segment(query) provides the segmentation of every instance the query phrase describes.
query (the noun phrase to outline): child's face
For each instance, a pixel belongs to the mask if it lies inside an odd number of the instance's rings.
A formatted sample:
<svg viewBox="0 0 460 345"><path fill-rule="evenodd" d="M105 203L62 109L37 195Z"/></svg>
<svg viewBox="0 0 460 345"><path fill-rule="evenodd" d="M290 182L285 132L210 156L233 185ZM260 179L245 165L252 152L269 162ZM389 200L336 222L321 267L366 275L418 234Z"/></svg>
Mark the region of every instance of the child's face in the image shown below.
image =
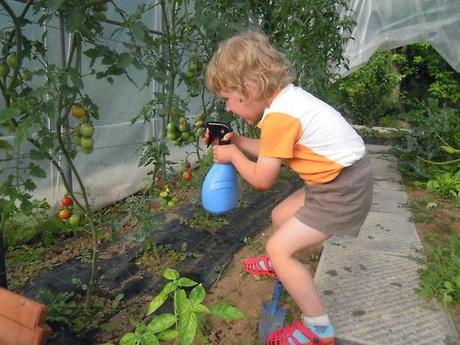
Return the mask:
<svg viewBox="0 0 460 345"><path fill-rule="evenodd" d="M219 93L219 97L225 102L225 107L226 111L231 112L237 115L250 124L255 124L264 110L269 104L267 102L254 99L253 96L245 99L238 91L225 89Z"/></svg>

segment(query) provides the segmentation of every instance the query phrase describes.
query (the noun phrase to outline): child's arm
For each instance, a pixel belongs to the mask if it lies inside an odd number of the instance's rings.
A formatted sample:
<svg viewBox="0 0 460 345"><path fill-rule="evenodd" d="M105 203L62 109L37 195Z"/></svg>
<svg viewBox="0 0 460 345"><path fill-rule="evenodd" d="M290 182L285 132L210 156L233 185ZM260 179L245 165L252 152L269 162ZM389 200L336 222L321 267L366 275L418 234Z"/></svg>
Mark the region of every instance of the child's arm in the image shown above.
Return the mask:
<svg viewBox="0 0 460 345"><path fill-rule="evenodd" d="M256 163L250 160L240 151L236 145L231 144L229 145L213 145L214 160L215 162L222 163L231 162L245 180L255 188L259 190L264 190L270 188L276 181L282 162L282 160L278 158L271 158L259 157Z"/></svg>
<svg viewBox="0 0 460 345"><path fill-rule="evenodd" d="M242 136L240 136L233 134L231 138L231 140L238 148L242 150L246 153L254 157L258 157L260 146L260 139L255 139L249 138Z"/></svg>

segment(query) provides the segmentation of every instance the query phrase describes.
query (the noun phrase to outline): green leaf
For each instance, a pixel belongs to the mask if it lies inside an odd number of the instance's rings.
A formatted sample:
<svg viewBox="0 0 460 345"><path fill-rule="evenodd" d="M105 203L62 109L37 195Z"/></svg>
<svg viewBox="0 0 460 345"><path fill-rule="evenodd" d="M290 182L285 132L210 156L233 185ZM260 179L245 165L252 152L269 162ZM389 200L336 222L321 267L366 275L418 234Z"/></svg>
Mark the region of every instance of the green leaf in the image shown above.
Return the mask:
<svg viewBox="0 0 460 345"><path fill-rule="evenodd" d="M192 312L191 312L187 314L187 315L180 319L179 330L179 334L180 344L183 345L191 345L195 337L197 329L198 323L196 314Z"/></svg>
<svg viewBox="0 0 460 345"><path fill-rule="evenodd" d="M178 271L175 270L170 268L166 268L163 273L163 277L169 280L174 280L178 279L180 275L179 275Z"/></svg>
<svg viewBox="0 0 460 345"><path fill-rule="evenodd" d="M181 278L177 280L178 286L185 287L191 287L196 285L199 284L191 279L185 277L181 277Z"/></svg>
<svg viewBox="0 0 460 345"><path fill-rule="evenodd" d="M201 303L205 298L206 296L206 292L201 283L191 290L189 297L193 305L197 305Z"/></svg>
<svg viewBox="0 0 460 345"><path fill-rule="evenodd" d="M244 313L243 313L236 308L228 304L223 303L219 303L213 306L212 306L210 310L212 314L222 319L227 321L232 320L237 320L242 319L245 317Z"/></svg>
<svg viewBox="0 0 460 345"><path fill-rule="evenodd" d="M139 336L134 333L131 332L126 334L120 339L120 345L134 345L139 344Z"/></svg>
<svg viewBox="0 0 460 345"><path fill-rule="evenodd" d="M143 42L145 38L145 26L140 22L134 22L130 24L129 27L133 33L134 37L139 40Z"/></svg>
<svg viewBox="0 0 460 345"><path fill-rule="evenodd" d="M47 3L47 9L51 12L53 12L61 8L61 6L64 2L66 0L48 0Z"/></svg>
<svg viewBox="0 0 460 345"><path fill-rule="evenodd" d="M0 149L7 150L12 150L13 148L7 141L0 139Z"/></svg>
<svg viewBox="0 0 460 345"><path fill-rule="evenodd" d="M42 152L35 149L31 149L30 152L30 158L34 160L42 160L46 158L46 155Z"/></svg>
<svg viewBox="0 0 460 345"><path fill-rule="evenodd" d="M32 191L36 189L36 185L35 184L32 180L28 179L24 182L24 184L23 185L25 189L25 190L30 191Z"/></svg>
<svg viewBox="0 0 460 345"><path fill-rule="evenodd" d="M144 333L142 336L141 345L160 345L158 338L153 334L149 333Z"/></svg>
<svg viewBox="0 0 460 345"><path fill-rule="evenodd" d="M190 302L187 298L186 293L184 290L180 289L175 291L175 293L174 300L177 307L179 318L180 319L185 316L189 313L191 312L191 306Z"/></svg>
<svg viewBox="0 0 460 345"><path fill-rule="evenodd" d="M173 281L169 281L171 282L166 283L163 288L161 292L161 293L169 295L167 294L169 294L175 290L176 290L178 286L177 282Z"/></svg>
<svg viewBox="0 0 460 345"><path fill-rule="evenodd" d="M173 325L174 325L177 319L175 315L171 313L164 313L155 318L151 321L147 327L149 331L153 333L154 334L161 332L162 332L168 329Z"/></svg>
<svg viewBox="0 0 460 345"><path fill-rule="evenodd" d="M3 123L7 122L12 119L20 115L21 114L21 110L19 108L12 106L13 107L8 107L0 111L0 124Z"/></svg>
<svg viewBox="0 0 460 345"><path fill-rule="evenodd" d="M79 89L84 89L84 85L79 74L75 73L72 73L71 75L71 79L74 86Z"/></svg>
<svg viewBox="0 0 460 345"><path fill-rule="evenodd" d="M158 295L153 298L148 307L147 312L147 316L153 313L167 300L168 296L169 295L162 292L161 291Z"/></svg>
<svg viewBox="0 0 460 345"><path fill-rule="evenodd" d="M209 314L210 312L210 311L205 305L201 304L198 304L193 306L193 312L198 313Z"/></svg>
<svg viewBox="0 0 460 345"><path fill-rule="evenodd" d="M29 166L29 170L31 175L35 177L44 178L46 178L46 172L41 168L39 166L32 163L30 163Z"/></svg>
<svg viewBox="0 0 460 345"><path fill-rule="evenodd" d="M80 8L76 7L74 7L70 12L66 12L65 23L65 25L68 31L72 32L79 31L85 20L83 13L82 13Z"/></svg>
<svg viewBox="0 0 460 345"><path fill-rule="evenodd" d="M132 57L131 54L127 53L123 53L119 55L119 56L117 64L117 67L124 69L130 65L132 61Z"/></svg>
<svg viewBox="0 0 460 345"><path fill-rule="evenodd" d="M161 341L170 341L175 339L178 337L179 333L177 330L167 330L163 332L157 334L157 338Z"/></svg>

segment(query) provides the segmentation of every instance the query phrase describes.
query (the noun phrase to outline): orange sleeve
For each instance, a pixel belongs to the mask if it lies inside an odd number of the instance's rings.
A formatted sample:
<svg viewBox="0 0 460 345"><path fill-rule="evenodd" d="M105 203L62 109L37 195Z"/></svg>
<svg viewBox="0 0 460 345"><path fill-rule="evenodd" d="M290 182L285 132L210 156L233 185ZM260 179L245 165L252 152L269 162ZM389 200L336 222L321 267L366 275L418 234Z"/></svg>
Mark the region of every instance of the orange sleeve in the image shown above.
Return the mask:
<svg viewBox="0 0 460 345"><path fill-rule="evenodd" d="M292 158L294 151L294 146L300 137L301 135L301 128L299 120L283 113L269 113L258 125L261 130L260 148L259 155L261 157Z"/></svg>

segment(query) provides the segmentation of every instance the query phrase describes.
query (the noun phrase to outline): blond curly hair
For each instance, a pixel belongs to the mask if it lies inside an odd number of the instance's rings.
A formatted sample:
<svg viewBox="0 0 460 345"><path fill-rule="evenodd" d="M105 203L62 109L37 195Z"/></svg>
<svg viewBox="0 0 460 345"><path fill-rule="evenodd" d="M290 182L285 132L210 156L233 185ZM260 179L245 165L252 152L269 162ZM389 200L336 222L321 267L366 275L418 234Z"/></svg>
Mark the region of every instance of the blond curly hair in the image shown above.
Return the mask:
<svg viewBox="0 0 460 345"><path fill-rule="evenodd" d="M251 82L255 84L257 89L253 90L256 99L267 99L271 97L275 91L284 87L293 81L293 77L289 73L290 65L283 55L272 46L265 34L258 32L244 32L229 38L220 43L217 51L211 59L206 70L205 81L207 89L218 96L222 90L227 89L238 92L245 98L249 97L249 91L247 85Z"/></svg>

